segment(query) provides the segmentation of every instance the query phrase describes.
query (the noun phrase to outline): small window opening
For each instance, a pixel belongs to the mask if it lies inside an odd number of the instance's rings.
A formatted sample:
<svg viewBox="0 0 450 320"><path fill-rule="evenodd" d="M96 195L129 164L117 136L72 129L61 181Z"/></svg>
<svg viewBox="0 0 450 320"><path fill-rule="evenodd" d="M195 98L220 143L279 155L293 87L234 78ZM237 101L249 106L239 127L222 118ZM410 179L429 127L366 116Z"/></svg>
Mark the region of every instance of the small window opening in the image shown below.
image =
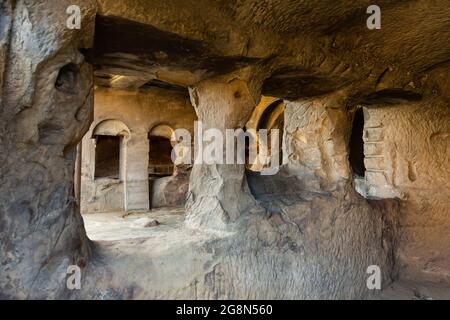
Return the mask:
<svg viewBox="0 0 450 320"><path fill-rule="evenodd" d="M167 138L158 136L149 136L149 176L157 178L159 177L170 176L174 173L174 165L171 157L172 149L171 141Z"/></svg>
<svg viewBox="0 0 450 320"><path fill-rule="evenodd" d="M96 138L96 151L95 172L95 178L106 178L119 179L120 175L120 148L121 136L109 136L97 135Z"/></svg>

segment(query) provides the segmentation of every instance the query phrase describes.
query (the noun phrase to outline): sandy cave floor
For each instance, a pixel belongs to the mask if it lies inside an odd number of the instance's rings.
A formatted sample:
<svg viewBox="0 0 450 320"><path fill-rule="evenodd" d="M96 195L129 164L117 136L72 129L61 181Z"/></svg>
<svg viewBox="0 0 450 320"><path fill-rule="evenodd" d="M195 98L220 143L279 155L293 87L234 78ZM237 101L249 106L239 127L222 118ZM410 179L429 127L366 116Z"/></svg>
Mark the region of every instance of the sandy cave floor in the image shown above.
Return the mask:
<svg viewBox="0 0 450 320"><path fill-rule="evenodd" d="M395 282L383 290L382 291L378 299L395 300L450 300L450 288L444 285L436 283L424 282L418 282L405 280L401 280Z"/></svg>
<svg viewBox="0 0 450 320"><path fill-rule="evenodd" d="M164 208L162 209L154 209L150 211L116 212L112 212L88 214L82 215L84 220L86 231L89 238L94 241L111 241L151 237L158 233L169 231L181 226L184 219L184 208ZM146 224L152 220L158 221L159 225L155 226L145 227Z"/></svg>
<svg viewBox="0 0 450 320"><path fill-rule="evenodd" d="M84 214L83 217L88 237L94 241L102 243L107 252L112 249L121 251L124 255L129 257L134 256L140 260L145 260L159 253L155 252L148 252L148 248L156 248L157 242L181 243L182 242L186 245L190 242L195 242L203 238L195 232L192 233L185 228L182 228L184 220L184 208L180 207L168 208L155 209L148 211L136 211L127 213L123 212L112 212L89 214ZM379 295L379 299L398 300L421 300L450 299L450 288L434 283L427 283L404 280L400 280L393 283L383 290ZM159 224L155 226L144 226L155 219ZM145 250L146 254L142 255Z"/></svg>

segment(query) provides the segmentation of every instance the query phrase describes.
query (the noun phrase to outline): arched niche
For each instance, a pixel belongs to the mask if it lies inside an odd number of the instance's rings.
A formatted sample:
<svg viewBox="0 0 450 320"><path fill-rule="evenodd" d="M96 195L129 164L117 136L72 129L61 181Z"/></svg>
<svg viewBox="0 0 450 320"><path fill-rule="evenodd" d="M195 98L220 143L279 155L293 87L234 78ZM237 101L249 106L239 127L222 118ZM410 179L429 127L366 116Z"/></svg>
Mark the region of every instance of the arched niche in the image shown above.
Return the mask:
<svg viewBox="0 0 450 320"><path fill-rule="evenodd" d="M92 167L94 179L105 178L119 180L123 180L125 168L126 146L125 140L130 136L130 130L121 120L109 119L99 122L94 128L92 132L92 137L95 148L95 159L94 164Z"/></svg>
<svg viewBox="0 0 450 320"><path fill-rule="evenodd" d="M283 129L283 124L284 120L283 113L284 115L285 106L282 100L276 100L271 104L267 106L259 119L257 127L258 130L265 129L269 130L275 128L281 130Z"/></svg>
<svg viewBox="0 0 450 320"><path fill-rule="evenodd" d="M259 136L257 133L253 140L255 145L249 147L254 148L260 152L262 152L263 147L267 155L271 155L271 148L270 144L271 138L271 129L279 129L279 158L280 156L279 163L282 164L282 144L284 125L284 115L285 105L282 99L280 99L273 97L263 97L259 105L255 108L249 121L246 126L246 130L252 129L259 133L259 130L264 129L268 131L268 139L267 141L268 145L259 140ZM246 165L248 170L259 172L267 165L260 162L258 157L255 163Z"/></svg>
<svg viewBox="0 0 450 320"><path fill-rule="evenodd" d="M104 120L98 123L95 127L92 132L92 138L96 138L94 137L100 135L109 136L128 136L130 135L130 131L127 125L122 122L123 121L112 119L107 119L109 120Z"/></svg>
<svg viewBox="0 0 450 320"><path fill-rule="evenodd" d="M170 140L174 131L169 125L164 124L160 124L153 127L149 132L149 136L157 137L161 137L166 138Z"/></svg>
<svg viewBox="0 0 450 320"><path fill-rule="evenodd" d="M149 175L154 177L154 178L173 175L174 171L174 165L171 158L171 154L173 145L171 138L174 131L169 125L161 124L154 127L150 130L148 134L149 144Z"/></svg>

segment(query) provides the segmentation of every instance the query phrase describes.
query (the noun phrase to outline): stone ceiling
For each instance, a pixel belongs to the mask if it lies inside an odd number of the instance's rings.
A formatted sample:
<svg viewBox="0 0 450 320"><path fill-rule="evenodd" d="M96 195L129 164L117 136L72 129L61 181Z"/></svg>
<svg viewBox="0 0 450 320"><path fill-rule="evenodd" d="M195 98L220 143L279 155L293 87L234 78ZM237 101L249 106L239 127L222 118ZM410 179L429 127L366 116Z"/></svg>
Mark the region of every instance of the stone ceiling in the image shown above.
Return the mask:
<svg viewBox="0 0 450 320"><path fill-rule="evenodd" d="M424 79L438 67L448 68L450 60L450 7L446 0L423 1L415 0L381 0L376 2L381 8L382 26L381 30L369 30L366 25L367 14L366 9L373 1L352 0L338 1L326 0L316 1L294 0L222 0L218 1L204 0L132 0L120 2L113 0L98 0L99 12L97 17L94 49L86 51L86 55L96 66L96 85L130 89L153 85L155 80L168 86L186 87L206 78L225 73L250 65L258 66L266 71L263 94L289 99L319 95L350 86L355 89L355 95L377 97L378 91L384 90L381 95L385 100L393 92L395 98L417 96L423 94Z"/></svg>

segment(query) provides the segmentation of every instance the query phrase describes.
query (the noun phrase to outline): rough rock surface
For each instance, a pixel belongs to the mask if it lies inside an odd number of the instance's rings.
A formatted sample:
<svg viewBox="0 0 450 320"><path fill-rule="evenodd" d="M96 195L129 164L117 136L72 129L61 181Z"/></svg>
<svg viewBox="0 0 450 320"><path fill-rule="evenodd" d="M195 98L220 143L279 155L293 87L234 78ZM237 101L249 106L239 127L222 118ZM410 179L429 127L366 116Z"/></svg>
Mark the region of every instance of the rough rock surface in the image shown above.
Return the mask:
<svg viewBox="0 0 450 320"><path fill-rule="evenodd" d="M161 178L153 181L152 190L151 203L153 208L185 206L189 188L190 171L180 169L176 169L175 173L171 176Z"/></svg>
<svg viewBox="0 0 450 320"><path fill-rule="evenodd" d="M200 151L195 155L195 163L191 173L187 207L187 222L193 226L216 229L226 229L227 223L234 221L242 214L251 211L252 205L257 211L257 204L251 195L245 180L245 164L226 164L224 156L226 154L225 139L227 129L241 129L249 119L252 111L259 101L260 87L258 83L258 75L248 69L240 73L201 82L194 87L190 89L191 100L200 121L202 121L204 131L211 128L219 130L224 141L218 141L218 137L212 138L210 144L197 140L196 149ZM214 145L218 142L222 151L207 152L207 148ZM203 155L214 154L220 152L217 156L207 158Z"/></svg>
<svg viewBox="0 0 450 320"><path fill-rule="evenodd" d="M17 1L5 0L0 3L0 275L0 298L94 298L98 299L143 298L258 298L370 298L376 293L366 288L367 266L376 264L381 267L384 286L397 278L422 279L450 287L449 270L449 107L450 8L447 1L378 1L382 9L382 30L368 30L366 8L372 1L231 1L187 0L128 1L106 0ZM190 86L192 104L206 127L243 128L262 93L286 100L284 167L278 175L268 178L250 177L248 186L244 165L194 165L191 176L186 222L171 230L161 229L157 237L101 242L89 242L74 198L73 181L76 147L92 121L93 67L84 60L94 63L100 84L113 87L108 77L116 74L126 77L120 88L135 89L147 81L164 81L173 86ZM367 200L356 193L348 160L348 142L354 110L362 104L369 119L365 131L375 131L376 139L366 135L365 142L384 142L381 149L367 149L365 185L377 195L377 178L371 172L386 172L386 182L399 193L398 199ZM66 8L74 3L83 8L82 30L66 29ZM83 276L82 290L70 291L66 288L67 266L80 265ZM278 186L289 183L280 194L273 191ZM380 153L381 159L373 160L373 153ZM98 35L93 43L95 21ZM105 35L118 35L108 42Z"/></svg>
<svg viewBox="0 0 450 320"><path fill-rule="evenodd" d="M385 173L385 180L379 182L370 175L368 184L383 186L386 180L390 187L402 196L398 220L399 236L398 263L403 269L402 276L412 279L420 279L437 283L449 283L450 277L450 252L449 248L450 238L449 230L450 226L450 140L449 101L444 101L440 98L436 97L427 101L395 106L385 109L379 108L369 109L368 112L372 123L376 122L382 131L382 141L378 156L374 158L366 158L368 170Z"/></svg>
<svg viewBox="0 0 450 320"><path fill-rule="evenodd" d="M158 226L160 224L157 220L150 218L142 218L140 219L139 219L134 222L136 226L142 227L145 228L149 228Z"/></svg>
<svg viewBox="0 0 450 320"><path fill-rule="evenodd" d="M11 6L9 53L0 63L4 68L2 103L0 119L1 153L0 216L1 239L0 244L0 263L1 267L0 290L2 297L31 298L56 298L69 297L70 293L62 284L68 265L77 264L84 268L89 258L90 250L80 214L74 198L73 179L76 146L92 120L93 100L92 66L86 63L80 49L91 47L96 7L93 1L74 1L84 8L82 30L69 30L66 26L66 9L73 1L61 1L44 4L38 1L3 1L2 6Z"/></svg>

